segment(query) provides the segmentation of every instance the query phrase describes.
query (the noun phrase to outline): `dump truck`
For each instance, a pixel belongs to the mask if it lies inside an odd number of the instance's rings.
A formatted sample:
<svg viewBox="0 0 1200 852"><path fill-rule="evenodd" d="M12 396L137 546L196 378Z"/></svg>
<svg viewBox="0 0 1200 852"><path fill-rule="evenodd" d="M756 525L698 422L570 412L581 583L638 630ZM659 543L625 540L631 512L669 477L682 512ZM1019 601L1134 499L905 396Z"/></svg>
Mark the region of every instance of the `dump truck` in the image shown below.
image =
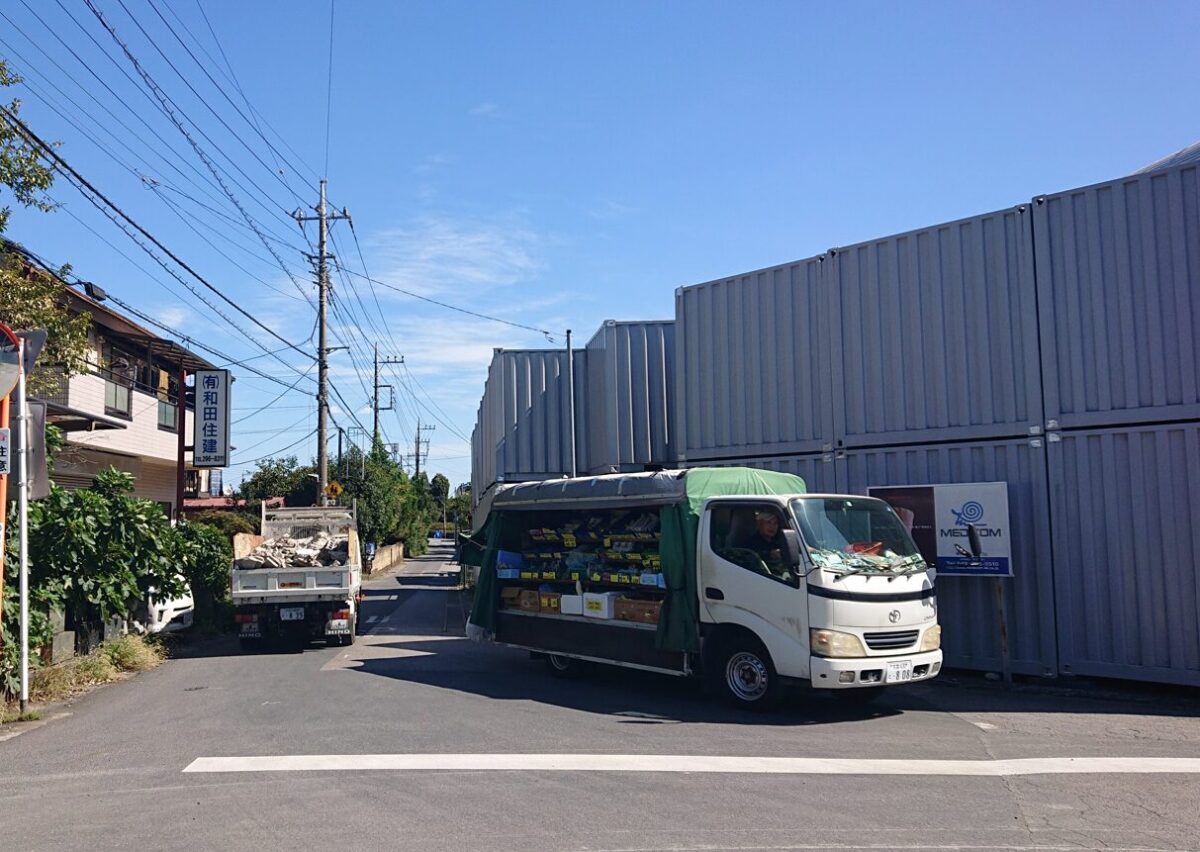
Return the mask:
<svg viewBox="0 0 1200 852"><path fill-rule="evenodd" d="M925 562L901 519L886 502L861 495L809 494L801 477L771 471L731 467L595 476L496 486L481 499L474 541L480 572L467 635L527 650L544 659L551 674L573 677L586 664L601 663L681 676L701 676L733 705L754 709L772 706L790 684L837 692L849 700L870 699L889 687L936 677L942 664L933 567Z"/></svg>
<svg viewBox="0 0 1200 852"><path fill-rule="evenodd" d="M355 642L361 595L362 559L356 524L356 506L346 507L266 508L261 509L261 535L238 534L234 539L234 559L231 571L231 593L239 639L245 649L257 647L263 640L295 640L324 639L331 644L351 645Z"/></svg>

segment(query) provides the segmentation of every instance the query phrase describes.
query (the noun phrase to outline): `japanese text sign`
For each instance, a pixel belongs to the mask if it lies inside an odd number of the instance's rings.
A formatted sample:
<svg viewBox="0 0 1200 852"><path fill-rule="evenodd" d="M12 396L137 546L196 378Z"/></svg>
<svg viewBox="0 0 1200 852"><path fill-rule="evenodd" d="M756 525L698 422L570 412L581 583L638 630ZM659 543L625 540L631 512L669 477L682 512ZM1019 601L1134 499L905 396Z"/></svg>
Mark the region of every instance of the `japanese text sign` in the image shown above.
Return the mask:
<svg viewBox="0 0 1200 852"><path fill-rule="evenodd" d="M195 373L195 406L193 426L193 463L195 468L219 468L229 466L230 416L230 394L231 378L228 370L202 370Z"/></svg>

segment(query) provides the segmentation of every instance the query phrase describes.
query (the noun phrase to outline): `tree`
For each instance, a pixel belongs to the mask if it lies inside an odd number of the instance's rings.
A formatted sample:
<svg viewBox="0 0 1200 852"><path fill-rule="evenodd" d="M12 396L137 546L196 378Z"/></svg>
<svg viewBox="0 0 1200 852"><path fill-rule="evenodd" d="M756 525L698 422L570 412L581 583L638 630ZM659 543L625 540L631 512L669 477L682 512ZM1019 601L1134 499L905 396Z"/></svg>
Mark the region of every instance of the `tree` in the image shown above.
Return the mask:
<svg viewBox="0 0 1200 852"><path fill-rule="evenodd" d="M430 484L430 488L431 494L439 509L445 506L449 496L450 484L447 477L440 473L434 476Z"/></svg>
<svg viewBox="0 0 1200 852"><path fill-rule="evenodd" d="M53 172L42 164L37 147L23 136L15 125L3 120L0 124L0 185L8 188L19 203L27 207L34 207L46 211L54 208L44 194L53 182ZM21 82L21 78L10 71L5 61L0 58L0 86L7 87ZM6 229L11 209L4 205L0 210L0 234ZM14 99L5 106L14 115L19 113L21 103L19 99Z"/></svg>
<svg viewBox="0 0 1200 852"><path fill-rule="evenodd" d="M299 466L297 456L279 457L257 461L255 470L240 483L239 492L240 496L248 501L255 500L265 500L272 497L284 496L292 489Z"/></svg>
<svg viewBox="0 0 1200 852"><path fill-rule="evenodd" d="M0 320L11 327L21 329L41 329L48 332L47 345L39 359L41 364L63 368L69 374L81 371L87 363L89 319L84 315L70 312L62 279L70 269L42 270L34 268L5 243L0 245ZM53 209L43 193L52 183L53 173L43 165L35 148L8 121L0 121L0 186L9 190L19 204L45 211ZM30 377L29 392L35 395L48 392L57 385L57 375L38 370ZM21 79L10 73L4 61L0 58L0 86L11 86ZM6 205L0 208L0 235L4 232L12 210ZM13 100L6 107L13 113L19 112L20 100Z"/></svg>
<svg viewBox="0 0 1200 852"><path fill-rule="evenodd" d="M345 490L345 498L357 500L359 533L361 540L382 545L394 540L402 519L402 512L409 489L409 483L402 469L393 461L378 439L370 452L365 455L359 448L353 447L345 458L345 471L342 483Z"/></svg>
<svg viewBox="0 0 1200 852"><path fill-rule="evenodd" d="M282 496L287 506L314 506L317 502L317 482L315 465L300 466L296 455L260 460L251 474L243 480L239 488L239 496L251 503Z"/></svg>

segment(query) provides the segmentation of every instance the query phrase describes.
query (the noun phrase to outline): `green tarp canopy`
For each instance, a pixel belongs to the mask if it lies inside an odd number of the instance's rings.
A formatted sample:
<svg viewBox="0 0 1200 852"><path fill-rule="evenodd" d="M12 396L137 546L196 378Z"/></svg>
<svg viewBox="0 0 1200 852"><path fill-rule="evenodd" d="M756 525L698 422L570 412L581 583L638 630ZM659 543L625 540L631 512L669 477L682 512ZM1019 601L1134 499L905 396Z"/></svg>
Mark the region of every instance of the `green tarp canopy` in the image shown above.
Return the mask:
<svg viewBox="0 0 1200 852"><path fill-rule="evenodd" d="M530 514L545 511L586 513L591 510L658 508L661 534L659 549L667 592L657 632L657 647L670 651L697 651L699 647L695 549L699 515L705 501L714 496L769 495L805 493L805 481L791 474L741 467L725 467L633 474L620 474L498 486L483 499L475 514L481 523L463 548L462 562L481 568L468 630L494 634L499 600L499 582L495 571L498 550L519 548L522 532L534 526Z"/></svg>

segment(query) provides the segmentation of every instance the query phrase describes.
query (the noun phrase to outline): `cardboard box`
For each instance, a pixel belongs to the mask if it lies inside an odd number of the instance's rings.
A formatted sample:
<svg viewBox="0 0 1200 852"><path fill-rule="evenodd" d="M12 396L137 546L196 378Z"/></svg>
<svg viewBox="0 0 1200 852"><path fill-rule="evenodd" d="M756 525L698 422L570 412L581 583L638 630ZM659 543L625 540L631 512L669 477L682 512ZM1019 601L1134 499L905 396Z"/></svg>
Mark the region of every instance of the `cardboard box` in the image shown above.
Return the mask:
<svg viewBox="0 0 1200 852"><path fill-rule="evenodd" d="M589 593L583 595L583 616L601 619L610 619L614 618L616 600L621 596L619 592Z"/></svg>
<svg viewBox="0 0 1200 852"><path fill-rule="evenodd" d="M519 608L519 596L522 590L516 587L501 587L500 607L503 609L514 609Z"/></svg>
<svg viewBox="0 0 1200 852"><path fill-rule="evenodd" d="M518 608L523 611L532 612L538 612L540 609L540 593L535 590L520 590L518 597Z"/></svg>
<svg viewBox="0 0 1200 852"><path fill-rule="evenodd" d="M560 613L560 600L562 596L558 593L546 592L539 592L539 607L541 612L546 613Z"/></svg>
<svg viewBox="0 0 1200 852"><path fill-rule="evenodd" d="M659 621L662 602L658 601L637 600L621 598L615 602L615 619L656 625Z"/></svg>
<svg viewBox="0 0 1200 852"><path fill-rule="evenodd" d="M559 600L559 610L561 614L568 615L583 615L583 596L579 595L572 595L562 594Z"/></svg>

